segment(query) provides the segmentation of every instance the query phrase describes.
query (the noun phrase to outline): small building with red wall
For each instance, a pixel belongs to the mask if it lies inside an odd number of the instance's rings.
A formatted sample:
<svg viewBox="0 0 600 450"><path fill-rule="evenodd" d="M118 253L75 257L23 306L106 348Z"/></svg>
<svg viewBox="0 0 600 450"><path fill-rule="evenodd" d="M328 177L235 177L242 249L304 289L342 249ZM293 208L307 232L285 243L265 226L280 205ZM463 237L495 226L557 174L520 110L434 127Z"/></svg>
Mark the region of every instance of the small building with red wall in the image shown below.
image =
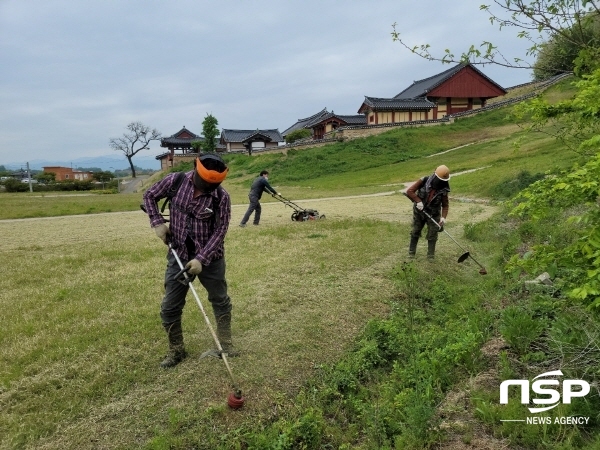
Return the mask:
<svg viewBox="0 0 600 450"><path fill-rule="evenodd" d="M507 91L472 65L468 63L461 63L441 73L415 82L410 86L392 98L366 97L358 112L365 115L368 125L440 119L448 115L483 107L488 99L504 95Z"/></svg>
<svg viewBox="0 0 600 450"><path fill-rule="evenodd" d="M93 173L88 171L84 171L74 170L72 168L57 166L43 166L43 173L55 173L55 181L71 181L75 180L80 181L93 181Z"/></svg>

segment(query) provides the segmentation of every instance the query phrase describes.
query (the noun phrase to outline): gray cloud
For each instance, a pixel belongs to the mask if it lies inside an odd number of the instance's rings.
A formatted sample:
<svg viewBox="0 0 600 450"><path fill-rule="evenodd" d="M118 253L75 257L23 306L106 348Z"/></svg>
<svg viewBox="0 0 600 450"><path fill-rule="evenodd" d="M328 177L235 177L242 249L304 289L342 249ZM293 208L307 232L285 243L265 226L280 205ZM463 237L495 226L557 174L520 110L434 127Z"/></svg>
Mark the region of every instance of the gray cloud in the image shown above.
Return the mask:
<svg viewBox="0 0 600 450"><path fill-rule="evenodd" d="M54 0L0 0L0 152L0 164L18 163L37 158L63 159L111 154L108 139L120 136L129 122L139 120L169 136L184 125L199 134L206 113L214 114L223 128L286 128L298 120L326 107L342 114L355 114L365 96L394 96L416 79L425 78L448 67L414 56L390 38L394 22L404 38L415 44L428 43L440 50L449 47L458 53L484 40L501 42L509 56L523 56L526 44L507 31L499 32L479 9L480 0L407 2L395 0L363 1L238 1L176 0L169 2L100 0L81 2ZM531 75L526 71L487 66L481 69L504 87L527 81ZM156 143L150 152L161 152Z"/></svg>

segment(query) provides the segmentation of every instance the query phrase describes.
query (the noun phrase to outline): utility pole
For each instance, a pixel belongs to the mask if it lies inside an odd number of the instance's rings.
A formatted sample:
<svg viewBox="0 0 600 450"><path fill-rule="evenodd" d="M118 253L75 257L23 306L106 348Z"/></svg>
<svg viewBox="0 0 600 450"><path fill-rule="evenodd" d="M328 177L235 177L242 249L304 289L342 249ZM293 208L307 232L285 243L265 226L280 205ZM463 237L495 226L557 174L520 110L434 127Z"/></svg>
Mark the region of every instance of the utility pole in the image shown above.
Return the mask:
<svg viewBox="0 0 600 450"><path fill-rule="evenodd" d="M26 165L27 169L27 176L29 187L30 192L33 192L32 184L31 179L30 169L29 167L29 163L28 161Z"/></svg>

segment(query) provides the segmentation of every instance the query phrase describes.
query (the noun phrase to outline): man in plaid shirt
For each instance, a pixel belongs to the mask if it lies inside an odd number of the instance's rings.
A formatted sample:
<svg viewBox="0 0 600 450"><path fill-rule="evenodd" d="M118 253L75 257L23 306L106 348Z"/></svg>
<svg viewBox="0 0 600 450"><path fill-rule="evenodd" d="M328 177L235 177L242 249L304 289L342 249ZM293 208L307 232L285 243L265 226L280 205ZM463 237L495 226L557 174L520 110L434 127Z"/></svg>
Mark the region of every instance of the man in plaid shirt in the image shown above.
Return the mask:
<svg viewBox="0 0 600 450"><path fill-rule="evenodd" d="M217 335L225 353L233 357L239 353L233 349L231 334L231 300L227 293L227 285L225 277L224 240L228 229L231 216L231 203L229 195L220 185L227 175L228 169L223 160L216 154L203 154L194 160L194 170L186 173L170 204L170 227L160 213L157 202L167 196L177 177L176 173L169 174L145 192L143 198L145 207L150 219L150 224L160 239L166 244L170 243L173 249L179 256L192 278L196 275L207 292L217 322ZM169 341L169 352L161 364L162 367L173 367L182 361L187 355L185 351L181 323L183 309L189 287L179 282L175 277L181 270L170 250L167 255L167 266L165 274L165 294L161 304L161 319Z"/></svg>

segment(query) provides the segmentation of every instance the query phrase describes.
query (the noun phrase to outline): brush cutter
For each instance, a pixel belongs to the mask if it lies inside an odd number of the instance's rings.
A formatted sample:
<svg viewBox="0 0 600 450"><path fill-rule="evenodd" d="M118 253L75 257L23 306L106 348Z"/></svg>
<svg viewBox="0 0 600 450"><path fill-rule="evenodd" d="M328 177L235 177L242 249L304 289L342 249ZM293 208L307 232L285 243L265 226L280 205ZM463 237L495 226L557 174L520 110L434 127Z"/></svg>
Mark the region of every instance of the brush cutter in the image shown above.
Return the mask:
<svg viewBox="0 0 600 450"><path fill-rule="evenodd" d="M216 352L207 352L219 357L223 360L233 385L234 392L229 395L227 402L229 407L233 409L240 409L244 404L244 400L241 389L238 386L235 379L227 358L227 354L225 353L205 311L198 295L192 283L193 279L188 274L177 253L173 248L171 243L169 241L168 246L181 270L175 277L177 280L190 287L194 297L199 307L207 325L217 347L218 351ZM143 203L139 207L146 213L148 213Z"/></svg>
<svg viewBox="0 0 600 450"><path fill-rule="evenodd" d="M285 198L279 194L271 194L274 198L280 201L285 205L291 207L294 211L291 216L291 221L304 221L311 220L324 219L326 215L320 215L317 210L309 209L304 209L290 200Z"/></svg>
<svg viewBox="0 0 600 450"><path fill-rule="evenodd" d="M225 353L205 311L201 301L192 283L194 277L190 277L180 259L170 243L169 244L169 248L181 270L176 276L176 279L189 286L196 301L199 307L207 325L217 347L218 351L217 356L220 356L224 363L230 377L234 391L228 398L228 405L233 409L237 409L243 406L244 402L241 389L238 387L227 358L227 353Z"/></svg>
<svg viewBox="0 0 600 450"><path fill-rule="evenodd" d="M433 217L424 210L420 211L432 222L438 227L440 232L444 232L464 253L459 257L457 262L460 263L464 262L467 258L471 258L480 268L479 273L482 275L486 275L487 271L484 266L483 266L471 255L469 251L464 248L445 230L443 226L438 223ZM405 192L404 195L412 201Z"/></svg>

